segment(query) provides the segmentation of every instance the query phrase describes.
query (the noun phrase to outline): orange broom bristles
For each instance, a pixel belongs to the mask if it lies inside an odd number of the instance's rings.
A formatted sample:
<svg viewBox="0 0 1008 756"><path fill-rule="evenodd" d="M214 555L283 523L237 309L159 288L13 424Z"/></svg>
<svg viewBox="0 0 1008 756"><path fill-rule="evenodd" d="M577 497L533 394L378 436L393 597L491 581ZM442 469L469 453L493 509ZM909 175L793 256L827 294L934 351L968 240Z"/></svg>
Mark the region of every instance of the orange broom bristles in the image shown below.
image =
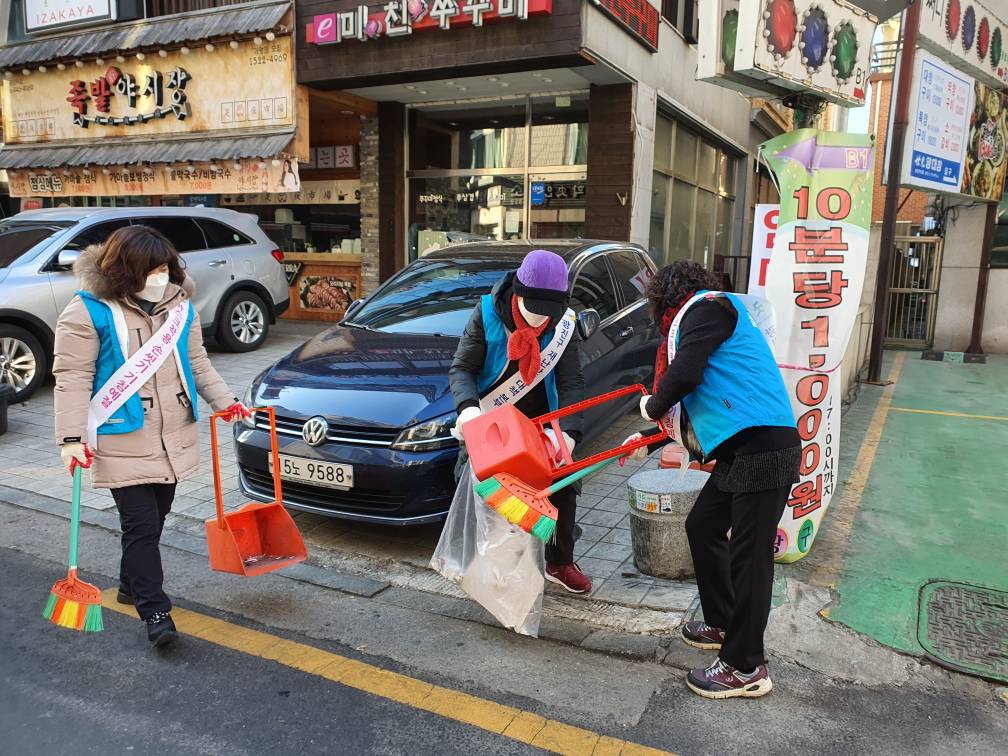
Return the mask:
<svg viewBox="0 0 1008 756"><path fill-rule="evenodd" d="M97 587L78 578L76 568L70 568L66 578L56 582L53 586L42 616L54 624L79 631L98 632L104 630L101 612L101 592Z"/></svg>

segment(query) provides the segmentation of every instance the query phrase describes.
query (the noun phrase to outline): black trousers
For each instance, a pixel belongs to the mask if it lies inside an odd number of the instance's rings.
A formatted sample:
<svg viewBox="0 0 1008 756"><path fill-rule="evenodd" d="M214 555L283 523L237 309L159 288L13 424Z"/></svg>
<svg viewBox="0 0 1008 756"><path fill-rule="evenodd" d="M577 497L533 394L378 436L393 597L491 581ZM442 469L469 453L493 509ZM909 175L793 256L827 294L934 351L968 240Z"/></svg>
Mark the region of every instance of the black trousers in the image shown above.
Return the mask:
<svg viewBox="0 0 1008 756"><path fill-rule="evenodd" d="M157 612L170 612L172 605L163 588L163 572L159 548L159 541L166 518L171 509L176 486L172 484L147 484L110 489L119 513L122 532L122 555L120 569L120 585L132 595L137 612L141 619L145 620Z"/></svg>
<svg viewBox="0 0 1008 756"><path fill-rule="evenodd" d="M704 619L707 624L725 631L726 635L719 656L724 662L741 671L748 672L765 662L763 638L770 610L774 572L773 549L778 525L791 487L748 493L726 493L717 488L712 478L704 487L686 521L685 526L694 565Z"/></svg>

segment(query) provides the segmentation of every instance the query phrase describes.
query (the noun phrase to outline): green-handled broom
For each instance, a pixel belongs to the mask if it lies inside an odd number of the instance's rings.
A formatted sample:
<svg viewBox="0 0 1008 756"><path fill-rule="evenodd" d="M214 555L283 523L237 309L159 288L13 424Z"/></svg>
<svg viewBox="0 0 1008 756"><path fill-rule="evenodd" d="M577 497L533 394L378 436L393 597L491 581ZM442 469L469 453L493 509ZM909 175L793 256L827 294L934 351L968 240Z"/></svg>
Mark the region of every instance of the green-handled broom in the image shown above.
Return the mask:
<svg viewBox="0 0 1008 756"><path fill-rule="evenodd" d="M71 527L68 560L68 573L66 579L58 581L53 586L42 616L59 626L87 632L98 632L103 630L101 607L102 596L98 588L78 578L77 569L81 488L81 465L75 465L73 472L73 491L71 513Z"/></svg>

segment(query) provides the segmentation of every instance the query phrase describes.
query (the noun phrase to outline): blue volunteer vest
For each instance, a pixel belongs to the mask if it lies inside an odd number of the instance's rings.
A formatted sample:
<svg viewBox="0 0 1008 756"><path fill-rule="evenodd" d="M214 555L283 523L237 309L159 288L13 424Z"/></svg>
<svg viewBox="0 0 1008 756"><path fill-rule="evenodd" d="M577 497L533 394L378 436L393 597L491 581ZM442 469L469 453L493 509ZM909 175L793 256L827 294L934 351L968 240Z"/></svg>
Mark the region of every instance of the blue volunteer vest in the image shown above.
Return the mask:
<svg viewBox="0 0 1008 756"><path fill-rule="evenodd" d="M732 294L713 292L718 296L726 296L739 314L733 334L714 351L704 372L702 383L682 400L704 454L709 455L722 443L746 428L765 426L795 426L795 419L784 382L769 345L763 335L755 325L745 305ZM676 345L678 349L680 332L676 333ZM713 293L702 291L697 294Z"/></svg>
<svg viewBox="0 0 1008 756"><path fill-rule="evenodd" d="M501 377L508 363L507 352L508 332L502 320L495 310L492 295L488 294L481 297L481 311L487 348L486 356L483 368L477 377L477 387L481 396L485 395L489 390ZM552 370L543 378L550 411L556 411L559 407L559 402L555 376ZM553 336L554 329L550 328L543 333L540 340L540 348L545 348Z"/></svg>
<svg viewBox="0 0 1008 756"><path fill-rule="evenodd" d="M108 380L126 361L117 336L111 309L102 301L87 291L79 291L78 295L85 305L97 334L99 342L99 352L96 360L92 391L92 398L103 387ZM96 430L98 435L113 435L130 433L143 427L144 412L139 392L135 393ZM193 419L198 421L195 381L191 370L188 348L178 349L189 397ZM188 344L190 326L194 317L194 311L190 301L187 317L178 341L179 344Z"/></svg>

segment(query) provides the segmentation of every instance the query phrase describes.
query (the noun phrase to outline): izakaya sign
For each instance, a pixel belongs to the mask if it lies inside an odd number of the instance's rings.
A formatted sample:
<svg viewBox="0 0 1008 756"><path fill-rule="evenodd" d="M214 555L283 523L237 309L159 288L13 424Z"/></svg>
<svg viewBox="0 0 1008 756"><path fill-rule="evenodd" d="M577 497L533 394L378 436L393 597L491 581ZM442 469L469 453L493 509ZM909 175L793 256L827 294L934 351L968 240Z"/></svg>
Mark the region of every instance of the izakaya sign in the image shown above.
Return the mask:
<svg viewBox="0 0 1008 756"><path fill-rule="evenodd" d="M132 54L123 61L93 61L60 72L56 67L3 81L2 109L5 141L10 144L126 137L182 134L259 127L294 127L294 72L291 36L285 36L256 47L252 41L241 42L235 50L226 44L208 51L205 46L195 47L187 54L174 50L163 57L152 55L139 60Z"/></svg>
<svg viewBox="0 0 1008 756"><path fill-rule="evenodd" d="M102 169L71 168L46 171L7 170L10 195L14 197L43 197L60 198L98 196L222 194L242 193L246 194L296 192L301 189L297 160L284 159L275 161L246 160L234 162L196 164L183 166L149 166Z"/></svg>
<svg viewBox="0 0 1008 756"><path fill-rule="evenodd" d="M346 11L315 15L306 28L306 40L309 44L324 45L354 40L364 42L382 37L396 37L412 35L413 31L444 30L467 26L482 27L484 23L507 20L525 20L530 16L550 14L552 10L552 0L390 0L376 9L363 4Z"/></svg>
<svg viewBox="0 0 1008 756"><path fill-rule="evenodd" d="M802 442L801 479L792 490L776 536L775 555L778 561L793 562L808 554L837 486L842 390L840 368L860 302L866 265L871 217L875 148L871 136L804 129L780 136L761 145L762 153L779 180L781 200L779 222L766 282L766 296L775 307L777 322L776 356L787 386Z"/></svg>
<svg viewBox="0 0 1008 756"><path fill-rule="evenodd" d="M71 26L98 23L115 19L117 7L115 0L25 0L25 22L27 32L35 32Z"/></svg>

